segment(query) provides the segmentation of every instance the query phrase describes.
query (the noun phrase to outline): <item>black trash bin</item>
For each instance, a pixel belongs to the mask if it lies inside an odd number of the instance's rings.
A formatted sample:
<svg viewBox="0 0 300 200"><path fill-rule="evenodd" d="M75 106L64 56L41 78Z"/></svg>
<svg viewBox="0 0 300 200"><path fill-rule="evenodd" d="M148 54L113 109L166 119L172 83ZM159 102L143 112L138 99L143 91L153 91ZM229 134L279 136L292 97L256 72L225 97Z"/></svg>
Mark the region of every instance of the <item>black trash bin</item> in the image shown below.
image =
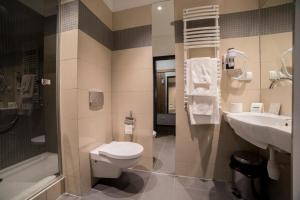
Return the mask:
<svg viewBox="0 0 300 200"><path fill-rule="evenodd" d="M256 152L246 151L237 151L231 156L230 165L232 172L232 192L238 199L255 200L266 200L266 196L264 191L266 190L264 182L266 175L266 163L265 159Z"/></svg>

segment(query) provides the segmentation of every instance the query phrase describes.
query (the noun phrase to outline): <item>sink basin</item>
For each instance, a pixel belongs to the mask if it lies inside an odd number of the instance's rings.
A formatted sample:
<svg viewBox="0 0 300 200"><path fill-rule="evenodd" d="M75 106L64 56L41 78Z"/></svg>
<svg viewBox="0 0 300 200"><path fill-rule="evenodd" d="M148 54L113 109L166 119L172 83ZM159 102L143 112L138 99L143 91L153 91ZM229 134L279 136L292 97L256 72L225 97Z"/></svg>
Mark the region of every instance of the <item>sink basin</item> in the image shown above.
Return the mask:
<svg viewBox="0 0 300 200"><path fill-rule="evenodd" d="M291 117L285 116L281 116L268 113L256 113L244 112L242 113L229 113L226 115L226 119L237 135L249 142L263 149L267 149L269 147L273 147L286 152L291 153Z"/></svg>

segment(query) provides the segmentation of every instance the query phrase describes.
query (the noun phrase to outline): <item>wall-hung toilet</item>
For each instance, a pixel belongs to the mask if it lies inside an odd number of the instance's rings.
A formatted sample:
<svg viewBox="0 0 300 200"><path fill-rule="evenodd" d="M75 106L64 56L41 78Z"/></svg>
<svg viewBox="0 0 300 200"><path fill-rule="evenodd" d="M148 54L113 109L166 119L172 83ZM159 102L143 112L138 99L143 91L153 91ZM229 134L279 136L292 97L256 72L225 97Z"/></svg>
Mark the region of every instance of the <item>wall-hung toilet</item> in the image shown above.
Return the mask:
<svg viewBox="0 0 300 200"><path fill-rule="evenodd" d="M108 144L104 144L91 151L90 154L92 169L93 176L99 178L117 178L121 175L122 169L128 168L132 167L137 164L141 157L143 153L144 149L142 145L136 143L130 142L117 142L115 141Z"/></svg>

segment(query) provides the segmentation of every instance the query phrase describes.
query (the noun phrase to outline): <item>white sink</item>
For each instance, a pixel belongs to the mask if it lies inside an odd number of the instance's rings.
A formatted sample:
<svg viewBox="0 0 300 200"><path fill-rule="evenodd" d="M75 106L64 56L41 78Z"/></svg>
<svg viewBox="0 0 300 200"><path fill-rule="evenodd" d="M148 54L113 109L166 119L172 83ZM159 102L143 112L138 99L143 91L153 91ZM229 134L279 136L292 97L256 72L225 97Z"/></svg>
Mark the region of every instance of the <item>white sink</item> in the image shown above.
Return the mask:
<svg viewBox="0 0 300 200"><path fill-rule="evenodd" d="M282 116L266 113L256 113L245 112L241 113L229 113L226 115L226 119L237 135L251 143L261 148L266 149L269 147L276 148L282 151L286 152L291 153L291 117L286 116Z"/></svg>

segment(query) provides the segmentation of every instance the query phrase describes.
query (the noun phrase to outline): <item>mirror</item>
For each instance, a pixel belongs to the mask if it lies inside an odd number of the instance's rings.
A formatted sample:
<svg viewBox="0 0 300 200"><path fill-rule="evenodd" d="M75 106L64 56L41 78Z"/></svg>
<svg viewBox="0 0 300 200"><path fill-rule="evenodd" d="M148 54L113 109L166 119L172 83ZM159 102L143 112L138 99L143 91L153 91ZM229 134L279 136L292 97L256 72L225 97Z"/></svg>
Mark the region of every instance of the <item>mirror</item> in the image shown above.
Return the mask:
<svg viewBox="0 0 300 200"><path fill-rule="evenodd" d="M281 103L281 109L279 114L291 116L292 92L292 70L293 32L293 13L294 5L292 0L284 0L280 1L276 0L260 0L260 55L261 63L260 61L261 69L261 96L262 100L265 104L265 111L268 111L271 103Z"/></svg>
<svg viewBox="0 0 300 200"><path fill-rule="evenodd" d="M153 143L154 144L153 151L154 158L153 167L154 171L172 174L175 173L175 146L176 102L175 100L176 96L176 83L175 60L175 33L173 24L174 18L174 2L169 0L170 1L164 1L152 4L152 34L153 64L154 78L153 76L154 84L154 125L155 135Z"/></svg>
<svg viewBox="0 0 300 200"><path fill-rule="evenodd" d="M292 116L292 75L293 67L292 58L293 44L294 4L292 0L260 0L260 50L261 82L261 102L264 103L265 112L271 112L272 114L271 104L275 105L276 104L281 106L281 107L276 114ZM269 181L269 192L270 199L291 199L291 154L280 152L276 152L276 162L280 167L279 171L280 177L278 181Z"/></svg>

